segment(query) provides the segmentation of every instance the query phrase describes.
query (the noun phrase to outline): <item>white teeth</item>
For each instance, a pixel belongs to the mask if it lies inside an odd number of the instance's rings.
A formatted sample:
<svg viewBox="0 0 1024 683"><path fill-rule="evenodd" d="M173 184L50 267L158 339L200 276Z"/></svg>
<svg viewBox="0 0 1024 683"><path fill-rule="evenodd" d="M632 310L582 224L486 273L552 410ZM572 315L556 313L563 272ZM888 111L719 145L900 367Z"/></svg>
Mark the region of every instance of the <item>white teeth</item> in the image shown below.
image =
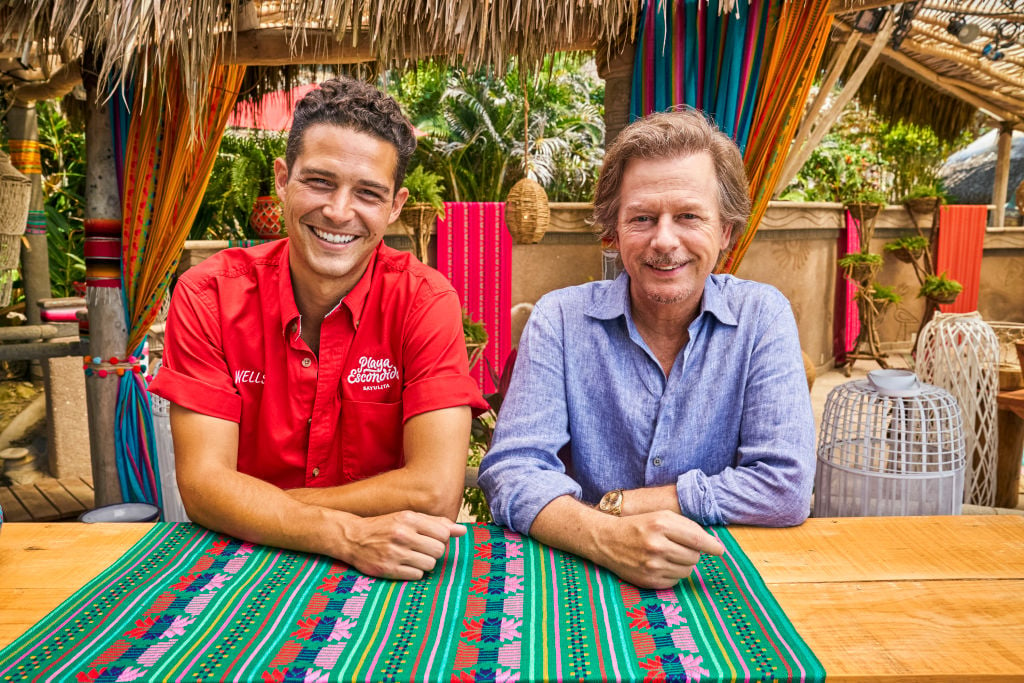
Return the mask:
<svg viewBox="0 0 1024 683"><path fill-rule="evenodd" d="M356 236L352 235L340 235L322 231L312 227L314 233L321 239L330 243L337 244L347 244L356 239Z"/></svg>

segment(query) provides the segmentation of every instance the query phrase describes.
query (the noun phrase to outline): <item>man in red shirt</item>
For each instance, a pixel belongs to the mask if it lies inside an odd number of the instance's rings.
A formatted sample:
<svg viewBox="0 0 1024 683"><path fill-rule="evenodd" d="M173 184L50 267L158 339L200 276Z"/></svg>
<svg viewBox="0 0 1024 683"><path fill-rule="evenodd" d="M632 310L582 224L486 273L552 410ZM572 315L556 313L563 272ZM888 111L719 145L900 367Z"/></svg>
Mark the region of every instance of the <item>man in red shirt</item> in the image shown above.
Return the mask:
<svg viewBox="0 0 1024 683"><path fill-rule="evenodd" d="M381 243L387 225L396 219L409 193L401 184L416 143L411 126L394 101L367 84L348 79L330 80L298 102L284 160L275 161L275 179L289 238L252 248L226 250L190 270L177 282L167 323L163 363L151 390L170 400L178 485L190 519L212 529L258 543L323 554L343 560L367 574L400 579L419 579L445 551L448 539L466 531L453 521L459 510L472 410L487 408L469 374L458 295L440 273Z"/></svg>

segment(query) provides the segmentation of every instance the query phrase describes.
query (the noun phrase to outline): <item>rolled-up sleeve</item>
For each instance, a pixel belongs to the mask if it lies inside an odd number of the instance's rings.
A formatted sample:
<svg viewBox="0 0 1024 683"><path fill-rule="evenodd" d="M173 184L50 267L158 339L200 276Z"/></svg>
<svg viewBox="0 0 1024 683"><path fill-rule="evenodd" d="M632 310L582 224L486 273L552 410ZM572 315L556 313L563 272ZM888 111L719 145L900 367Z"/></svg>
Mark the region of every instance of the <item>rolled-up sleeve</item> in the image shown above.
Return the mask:
<svg viewBox="0 0 1024 683"><path fill-rule="evenodd" d="M808 517L815 465L814 440L815 429L796 325L788 302L781 302L781 311L759 321L760 330L753 338L746 375L735 380L744 382L739 425L739 441L734 465L714 474L707 474L699 469L691 469L680 474L677 480L677 498L683 514L703 524L745 524L767 526L790 526L802 523Z"/></svg>
<svg viewBox="0 0 1024 683"><path fill-rule="evenodd" d="M556 316L547 316L543 299L534 308L523 333L510 386L501 408L491 447L481 463L479 483L488 500L495 522L521 533L528 533L538 513L553 500L563 495L571 495L578 499L581 494L581 486L568 476L558 452L570 439L565 378L565 364L560 321Z"/></svg>

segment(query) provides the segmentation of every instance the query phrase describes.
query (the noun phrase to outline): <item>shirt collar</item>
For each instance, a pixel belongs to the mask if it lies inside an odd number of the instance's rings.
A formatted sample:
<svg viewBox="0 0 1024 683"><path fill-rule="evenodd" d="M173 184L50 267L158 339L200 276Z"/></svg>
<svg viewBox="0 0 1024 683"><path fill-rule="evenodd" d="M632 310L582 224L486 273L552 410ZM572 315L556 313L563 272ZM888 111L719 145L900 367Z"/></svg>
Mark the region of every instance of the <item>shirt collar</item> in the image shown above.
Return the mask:
<svg viewBox="0 0 1024 683"><path fill-rule="evenodd" d="M279 292L282 313L281 317L282 329L286 335L290 329L297 337L301 332L301 317L296 304L289 263L289 247L288 240L284 239L285 244L281 252L279 266L280 270L279 285ZM372 281L375 268L383 241L381 241L372 253L365 272L353 288L328 315L334 314L343 303L348 308L352 316L354 325L358 327L359 321Z"/></svg>
<svg viewBox="0 0 1024 683"><path fill-rule="evenodd" d="M623 272L607 286L601 289L588 306L585 312L588 316L598 319L608 320L626 315L630 312L629 299L629 278L627 273ZM699 317L706 312L715 316L721 323L734 326L738 324L735 314L730 308L728 300L721 291L722 283L718 275L710 275L705 282Z"/></svg>

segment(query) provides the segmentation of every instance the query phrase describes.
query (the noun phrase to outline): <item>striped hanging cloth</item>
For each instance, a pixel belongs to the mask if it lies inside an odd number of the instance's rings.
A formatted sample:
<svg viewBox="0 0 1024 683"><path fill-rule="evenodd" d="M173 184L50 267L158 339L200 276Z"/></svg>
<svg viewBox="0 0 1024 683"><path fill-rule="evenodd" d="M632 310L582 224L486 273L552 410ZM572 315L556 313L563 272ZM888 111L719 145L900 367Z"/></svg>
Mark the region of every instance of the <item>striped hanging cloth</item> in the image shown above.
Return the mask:
<svg viewBox="0 0 1024 683"><path fill-rule="evenodd" d="M826 42L831 20L828 0L747 2L726 0L647 0L643 9L637 43L631 103L631 120L684 103L712 115L721 130L733 137L743 154L753 204L748 227L719 270L734 273L753 239L785 161Z"/></svg>
<svg viewBox="0 0 1024 683"><path fill-rule="evenodd" d="M130 369L120 375L116 412L115 447L123 499L161 504L152 414L147 387L145 344L148 331L156 319L208 181L221 136L236 99L244 70L243 66L213 67L208 111L190 127L183 78L172 59L166 80L147 78L131 97L115 98L114 131L122 136L116 158L120 163L118 177L122 191L121 274L128 338L124 359ZM131 100L131 116L123 110Z"/></svg>

